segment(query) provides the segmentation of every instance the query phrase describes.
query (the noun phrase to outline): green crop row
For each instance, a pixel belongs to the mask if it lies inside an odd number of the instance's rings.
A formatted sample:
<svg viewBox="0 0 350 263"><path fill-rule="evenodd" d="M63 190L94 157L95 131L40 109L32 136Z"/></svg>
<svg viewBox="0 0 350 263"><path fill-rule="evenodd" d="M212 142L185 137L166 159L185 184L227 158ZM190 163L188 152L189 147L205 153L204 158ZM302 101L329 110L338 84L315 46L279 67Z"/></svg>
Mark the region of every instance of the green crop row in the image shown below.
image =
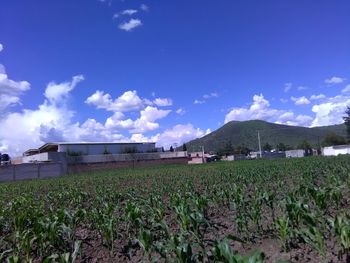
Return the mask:
<svg viewBox="0 0 350 263"><path fill-rule="evenodd" d="M278 260L297 261L293 256L295 251L313 251L317 256L314 261L330 261L334 254L340 263L350 259L350 156L341 156L332 158L316 157L271 161L257 160L219 163L196 166L175 165L137 169L130 169L69 176L53 179L0 184L0 262L84 262L103 253L99 261L187 262L260 262L276 260L268 252L261 249L258 244L273 239L278 243Z"/></svg>

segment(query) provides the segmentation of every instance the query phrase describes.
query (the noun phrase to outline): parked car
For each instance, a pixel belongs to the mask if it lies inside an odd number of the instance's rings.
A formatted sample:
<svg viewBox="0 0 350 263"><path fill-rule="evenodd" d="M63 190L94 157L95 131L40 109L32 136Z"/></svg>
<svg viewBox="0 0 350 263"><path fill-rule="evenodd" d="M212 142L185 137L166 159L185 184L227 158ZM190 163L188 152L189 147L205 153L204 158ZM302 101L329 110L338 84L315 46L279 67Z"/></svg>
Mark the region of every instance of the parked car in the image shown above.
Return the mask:
<svg viewBox="0 0 350 263"><path fill-rule="evenodd" d="M7 165L11 164L11 159L9 155L7 154L1 154L0 157L0 164L3 165Z"/></svg>

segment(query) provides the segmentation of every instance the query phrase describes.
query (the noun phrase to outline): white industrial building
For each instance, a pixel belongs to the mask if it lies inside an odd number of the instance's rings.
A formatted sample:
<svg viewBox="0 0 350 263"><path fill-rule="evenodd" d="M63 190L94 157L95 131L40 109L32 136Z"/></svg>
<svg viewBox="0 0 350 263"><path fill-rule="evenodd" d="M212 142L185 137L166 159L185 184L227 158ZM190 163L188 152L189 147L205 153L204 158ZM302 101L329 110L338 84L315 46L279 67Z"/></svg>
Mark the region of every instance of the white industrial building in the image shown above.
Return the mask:
<svg viewBox="0 0 350 263"><path fill-rule="evenodd" d="M142 143L144 142L136 143L124 143L102 142L57 142L55 143L47 143L37 149L31 149L23 153L23 157L22 159L23 163L39 162L54 161L60 161L66 157L94 156L102 156L113 155L128 154L149 153L153 153L157 151L157 148L155 147L155 143Z"/></svg>
<svg viewBox="0 0 350 263"><path fill-rule="evenodd" d="M343 154L350 154L350 145L338 145L336 146L324 147L322 150L322 154L325 156L335 156Z"/></svg>
<svg viewBox="0 0 350 263"><path fill-rule="evenodd" d="M146 143L140 142L133 143L129 143L97 142L60 142L58 143L47 143L42 146L38 149L40 153L45 152L66 152L68 156L85 155L90 155L113 154L138 153L156 152L155 143Z"/></svg>

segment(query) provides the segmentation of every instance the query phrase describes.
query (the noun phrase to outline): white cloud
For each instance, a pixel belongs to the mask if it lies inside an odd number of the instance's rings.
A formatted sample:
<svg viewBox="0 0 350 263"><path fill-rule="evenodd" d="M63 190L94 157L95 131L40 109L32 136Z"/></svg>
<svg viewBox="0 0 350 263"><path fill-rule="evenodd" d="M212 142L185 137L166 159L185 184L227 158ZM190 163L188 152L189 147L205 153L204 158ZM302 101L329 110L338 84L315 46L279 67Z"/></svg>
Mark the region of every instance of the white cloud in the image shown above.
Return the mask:
<svg viewBox="0 0 350 263"><path fill-rule="evenodd" d="M171 128L164 131L164 132L151 137L151 141L156 141L158 146L163 146L168 149L171 145L177 144L179 146L188 141L204 136L206 133L202 130L198 128L194 128L192 124L178 124ZM192 149L187 149L190 150Z"/></svg>
<svg viewBox="0 0 350 263"><path fill-rule="evenodd" d="M20 112L14 112L5 114L0 120L0 151L4 151L17 155L21 154L26 149L36 147L44 142L45 139L49 139L66 138L73 139L76 133L72 132L77 126L71 124L71 120L75 113L68 109L64 103L57 104L56 98L61 98L61 102L67 97L65 96L52 97L50 92L45 92L45 94L49 94L45 101L34 110L26 109ZM77 76L70 82L66 82L59 84L55 84L58 86L74 87L79 76ZM50 90L49 84L46 91ZM27 90L29 88L23 88L23 90ZM15 130L14 127L18 127Z"/></svg>
<svg viewBox="0 0 350 263"><path fill-rule="evenodd" d="M299 97L293 97L292 95L291 100L295 102L295 105L306 105L310 104L310 102L305 96Z"/></svg>
<svg viewBox="0 0 350 263"><path fill-rule="evenodd" d="M292 88L292 83L285 83L284 87L284 91L285 93L289 92Z"/></svg>
<svg viewBox="0 0 350 263"><path fill-rule="evenodd" d="M137 13L138 11L134 9L127 9L125 10L124 10L120 13L123 15L130 15L130 16Z"/></svg>
<svg viewBox="0 0 350 263"><path fill-rule="evenodd" d="M119 29L123 30L128 32L131 31L136 28L142 26L142 24L141 20L137 19L131 19L127 22L122 23L119 25Z"/></svg>
<svg viewBox="0 0 350 263"><path fill-rule="evenodd" d="M297 89L298 91L302 91L308 89L306 86L298 86Z"/></svg>
<svg viewBox="0 0 350 263"><path fill-rule="evenodd" d="M171 99L165 98L157 98L153 100L153 103L158 106L160 107L171 106L172 106L173 103Z"/></svg>
<svg viewBox="0 0 350 263"><path fill-rule="evenodd" d="M149 7L147 5L143 4L141 4L140 8L141 10L146 12L149 11Z"/></svg>
<svg viewBox="0 0 350 263"><path fill-rule="evenodd" d="M343 89L342 90L341 92L344 94L350 93L350 84L348 85Z"/></svg>
<svg viewBox="0 0 350 263"><path fill-rule="evenodd" d="M140 112L140 116L141 117L136 120L135 120L133 129L130 131L133 133L141 133L155 130L159 128L159 124L155 122L156 120L161 119L167 116L171 111L172 110L160 110L156 108L151 106L147 106L145 109Z"/></svg>
<svg viewBox="0 0 350 263"><path fill-rule="evenodd" d="M350 105L350 96L340 95L336 95L338 96L327 98L326 100L319 104L317 104L312 107L312 111L316 114L316 116L312 123L312 126L322 126L327 125L338 124L343 123L343 119L344 113L348 105Z"/></svg>
<svg viewBox="0 0 350 263"><path fill-rule="evenodd" d="M284 110L280 110L276 109L270 107L270 104L268 100L266 100L262 94L253 96L253 101L249 108L233 108L230 112L226 114L225 119L225 123L234 120L238 121L255 120L263 120L275 123L294 125L308 126L311 124L312 118L305 115L301 115L295 116L293 112Z"/></svg>
<svg viewBox="0 0 350 263"><path fill-rule="evenodd" d="M320 95L312 95L310 98L310 100L318 100L326 98L327 97L323 94L318 94Z"/></svg>
<svg viewBox="0 0 350 263"><path fill-rule="evenodd" d="M3 49L3 46L0 42L0 53Z"/></svg>
<svg viewBox="0 0 350 263"><path fill-rule="evenodd" d="M313 120L313 118L309 116L305 115L299 115L295 116L295 115L293 112L289 111L282 114L275 123L288 125L295 126L303 126L307 127L310 126Z"/></svg>
<svg viewBox="0 0 350 263"><path fill-rule="evenodd" d="M196 100L198 99L194 100L194 102L192 103L197 104L204 104L205 102L205 100Z"/></svg>
<svg viewBox="0 0 350 263"><path fill-rule="evenodd" d="M95 106L100 109L105 109L109 111L114 111L125 112L139 110L143 108L143 100L138 96L136 91L127 91L113 101L111 95L107 93L106 94L102 91L97 90L95 93L86 99L85 103Z"/></svg>
<svg viewBox="0 0 350 263"><path fill-rule="evenodd" d="M216 98L220 95L217 94L219 93L213 92L209 94L204 94L203 97L205 99Z"/></svg>
<svg viewBox="0 0 350 263"><path fill-rule="evenodd" d="M157 107L147 106L146 108L140 111L140 117L135 120L130 119L124 119L124 115L119 112L115 112L113 116L110 117L106 120L105 127L109 129L126 129L130 131L128 132L135 133L142 133L155 130L159 128L159 124L155 121L163 118L167 116L172 110L159 110Z"/></svg>
<svg viewBox="0 0 350 263"><path fill-rule="evenodd" d="M330 78L325 80L325 83L330 85L334 84L338 84L342 83L347 79L340 77L334 76Z"/></svg>
<svg viewBox="0 0 350 263"><path fill-rule="evenodd" d="M115 14L114 14L113 18L117 18L123 15L126 15L131 16L137 13L138 11L139 10L131 9L127 9L125 10L124 10Z"/></svg>
<svg viewBox="0 0 350 263"><path fill-rule="evenodd" d="M185 109L181 108L178 108L176 111L176 113L180 115L184 115L186 113Z"/></svg>
<svg viewBox="0 0 350 263"><path fill-rule="evenodd" d="M8 76L5 71L5 67L4 66L0 64L0 114L9 107L13 106L20 103L20 97L23 93L24 92L30 89L30 83L26 81L15 81L8 78Z"/></svg>
<svg viewBox="0 0 350 263"><path fill-rule="evenodd" d="M61 83L58 84L54 82L50 82L47 87L44 94L47 99L53 104L60 103L66 99L68 95L75 87L78 83L84 80L84 77L81 75L77 75L79 76L74 76L71 82L67 82Z"/></svg>

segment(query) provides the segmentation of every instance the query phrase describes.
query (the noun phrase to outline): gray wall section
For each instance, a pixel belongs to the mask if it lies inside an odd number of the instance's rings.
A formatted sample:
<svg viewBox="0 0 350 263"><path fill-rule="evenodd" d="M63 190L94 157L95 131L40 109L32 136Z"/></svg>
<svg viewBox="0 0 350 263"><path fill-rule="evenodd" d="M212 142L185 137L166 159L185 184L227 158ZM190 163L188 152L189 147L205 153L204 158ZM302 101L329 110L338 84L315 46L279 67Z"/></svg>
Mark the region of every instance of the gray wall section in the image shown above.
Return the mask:
<svg viewBox="0 0 350 263"><path fill-rule="evenodd" d="M25 180L30 179L45 178L56 177L64 175L67 173L67 165L62 163L40 163L36 164L22 164L18 165L0 166L0 182L10 181Z"/></svg>

